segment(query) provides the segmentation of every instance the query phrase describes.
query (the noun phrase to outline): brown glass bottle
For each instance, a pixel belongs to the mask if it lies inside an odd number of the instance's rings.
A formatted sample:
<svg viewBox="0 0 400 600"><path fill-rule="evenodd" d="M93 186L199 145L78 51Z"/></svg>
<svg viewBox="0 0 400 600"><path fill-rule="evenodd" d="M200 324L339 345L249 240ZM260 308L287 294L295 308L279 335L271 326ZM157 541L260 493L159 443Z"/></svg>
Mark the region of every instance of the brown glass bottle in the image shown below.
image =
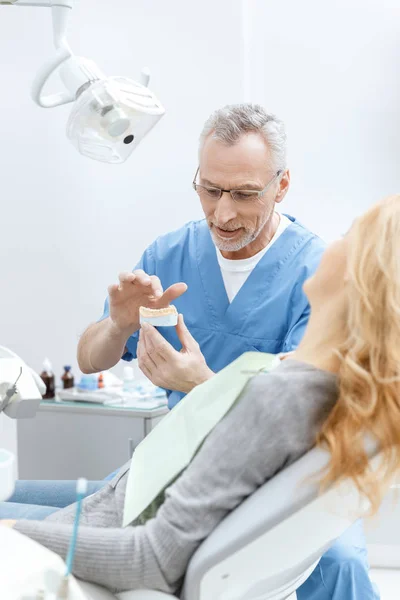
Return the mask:
<svg viewBox="0 0 400 600"><path fill-rule="evenodd" d="M69 389L74 387L74 377L71 372L71 367L69 366L65 366L64 369L65 371L61 379L63 383L63 389Z"/></svg>
<svg viewBox="0 0 400 600"><path fill-rule="evenodd" d="M41 377L46 387L46 391L42 398L46 399L54 399L55 395L55 378L53 372L52 374L52 369L50 361L46 359L43 364L43 370L41 374Z"/></svg>

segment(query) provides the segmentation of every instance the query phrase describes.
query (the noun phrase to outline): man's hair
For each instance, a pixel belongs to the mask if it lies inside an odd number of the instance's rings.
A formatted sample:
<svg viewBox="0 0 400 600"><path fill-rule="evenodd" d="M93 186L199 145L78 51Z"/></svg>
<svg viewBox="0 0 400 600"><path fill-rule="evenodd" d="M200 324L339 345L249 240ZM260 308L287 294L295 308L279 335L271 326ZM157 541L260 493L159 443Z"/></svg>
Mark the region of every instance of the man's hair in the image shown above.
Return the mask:
<svg viewBox="0 0 400 600"><path fill-rule="evenodd" d="M259 133L266 141L271 151L275 169L281 171L286 170L286 133L284 123L273 114L267 113L261 105L247 103L243 104L228 105L217 110L209 117L204 126L200 138L199 154L200 153L206 140L210 135L214 138L229 146L236 144L242 136L248 133Z"/></svg>

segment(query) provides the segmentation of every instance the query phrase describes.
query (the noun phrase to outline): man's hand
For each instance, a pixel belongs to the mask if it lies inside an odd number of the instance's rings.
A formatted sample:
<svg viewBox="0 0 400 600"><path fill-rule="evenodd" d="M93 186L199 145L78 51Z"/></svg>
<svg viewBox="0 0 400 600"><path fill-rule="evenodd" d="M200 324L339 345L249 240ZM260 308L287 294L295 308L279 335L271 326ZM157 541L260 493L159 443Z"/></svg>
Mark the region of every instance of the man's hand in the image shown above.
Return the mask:
<svg viewBox="0 0 400 600"><path fill-rule="evenodd" d="M0 525L10 528L13 528L17 521L16 520L4 519L2 520L0 520Z"/></svg>
<svg viewBox="0 0 400 600"><path fill-rule="evenodd" d="M143 270L138 270L131 273L124 273L119 276L119 283L109 287L110 319L117 332L126 332L128 337L139 329L139 307L143 306L155 309L165 308L188 289L185 283L177 283L171 286L164 292L159 277L147 275Z"/></svg>
<svg viewBox="0 0 400 600"><path fill-rule="evenodd" d="M198 344L185 326L182 315L179 315L176 329L182 348L180 352L176 351L162 336L155 328L148 324L143 324L140 333L137 354L139 367L146 376L155 385L167 389L188 393L196 386L211 378L215 374L208 367Z"/></svg>

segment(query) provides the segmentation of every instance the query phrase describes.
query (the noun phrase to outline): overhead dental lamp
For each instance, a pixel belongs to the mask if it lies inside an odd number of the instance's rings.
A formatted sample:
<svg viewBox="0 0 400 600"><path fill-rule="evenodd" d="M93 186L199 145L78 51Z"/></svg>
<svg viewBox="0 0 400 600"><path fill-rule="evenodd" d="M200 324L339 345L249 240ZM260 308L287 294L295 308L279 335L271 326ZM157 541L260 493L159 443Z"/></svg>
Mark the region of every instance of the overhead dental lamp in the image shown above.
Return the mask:
<svg viewBox="0 0 400 600"><path fill-rule="evenodd" d="M52 11L54 42L56 50L55 56L42 66L34 80L32 87L32 98L42 108L51 108L69 103L74 103L67 125L67 136L82 155L100 161L110 163L121 163L126 160L144 137L156 124L165 112L163 107L152 92L148 89L149 73L145 68L141 73L141 84L125 77L106 77L93 61L73 54L66 40L66 29L69 16L74 0L0 0L0 5L49 7ZM51 75L57 70L66 89L57 94L45 95L43 90Z"/></svg>

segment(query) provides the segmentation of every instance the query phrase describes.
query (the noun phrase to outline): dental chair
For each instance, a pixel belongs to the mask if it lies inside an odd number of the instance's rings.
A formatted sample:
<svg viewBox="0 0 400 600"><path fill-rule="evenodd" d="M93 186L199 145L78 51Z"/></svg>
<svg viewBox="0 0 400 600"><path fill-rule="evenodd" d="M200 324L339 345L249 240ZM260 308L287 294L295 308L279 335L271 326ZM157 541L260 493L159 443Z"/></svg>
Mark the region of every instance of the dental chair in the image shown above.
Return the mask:
<svg viewBox="0 0 400 600"><path fill-rule="evenodd" d="M352 482L344 482L319 494L317 474L325 467L329 459L328 452L315 448L300 459L279 473L261 487L229 515L223 521L201 545L189 563L182 589L177 596L149 590L138 590L114 595L104 588L72 579L69 600L165 600L177 597L181 600L284 600L295 600L295 592L310 575L325 552L368 508L368 503L364 502ZM65 573L65 566L61 558L12 529L1 527L0 532L0 562L2 569L0 580L0 600L20 600L21 594L16 591L29 584L30 589L37 589L37 583L52 570L58 575ZM1 367L2 375L9 374L2 394L15 387L14 381L18 381L18 399L4 409L9 416L33 416L41 397L40 382L33 383L32 376L24 363L8 350L0 348ZM4 499L11 494L13 483L11 464L7 453L0 454L0 477ZM379 463L379 455L371 443L365 445L373 468ZM25 406L24 414L18 415Z"/></svg>
<svg viewBox="0 0 400 600"><path fill-rule="evenodd" d="M310 575L325 552L369 507L351 482L344 482L319 494L318 480L312 477L326 465L329 458L327 452L315 448L266 483L247 499L220 524L200 547L190 561L182 590L177 597L184 600L296 600L295 592ZM115 598L119 600L167 600L176 596L148 590L139 590L111 595L103 595L90 584L80 583L89 600L105 600ZM379 457L371 448L369 452L373 468L378 463Z"/></svg>

